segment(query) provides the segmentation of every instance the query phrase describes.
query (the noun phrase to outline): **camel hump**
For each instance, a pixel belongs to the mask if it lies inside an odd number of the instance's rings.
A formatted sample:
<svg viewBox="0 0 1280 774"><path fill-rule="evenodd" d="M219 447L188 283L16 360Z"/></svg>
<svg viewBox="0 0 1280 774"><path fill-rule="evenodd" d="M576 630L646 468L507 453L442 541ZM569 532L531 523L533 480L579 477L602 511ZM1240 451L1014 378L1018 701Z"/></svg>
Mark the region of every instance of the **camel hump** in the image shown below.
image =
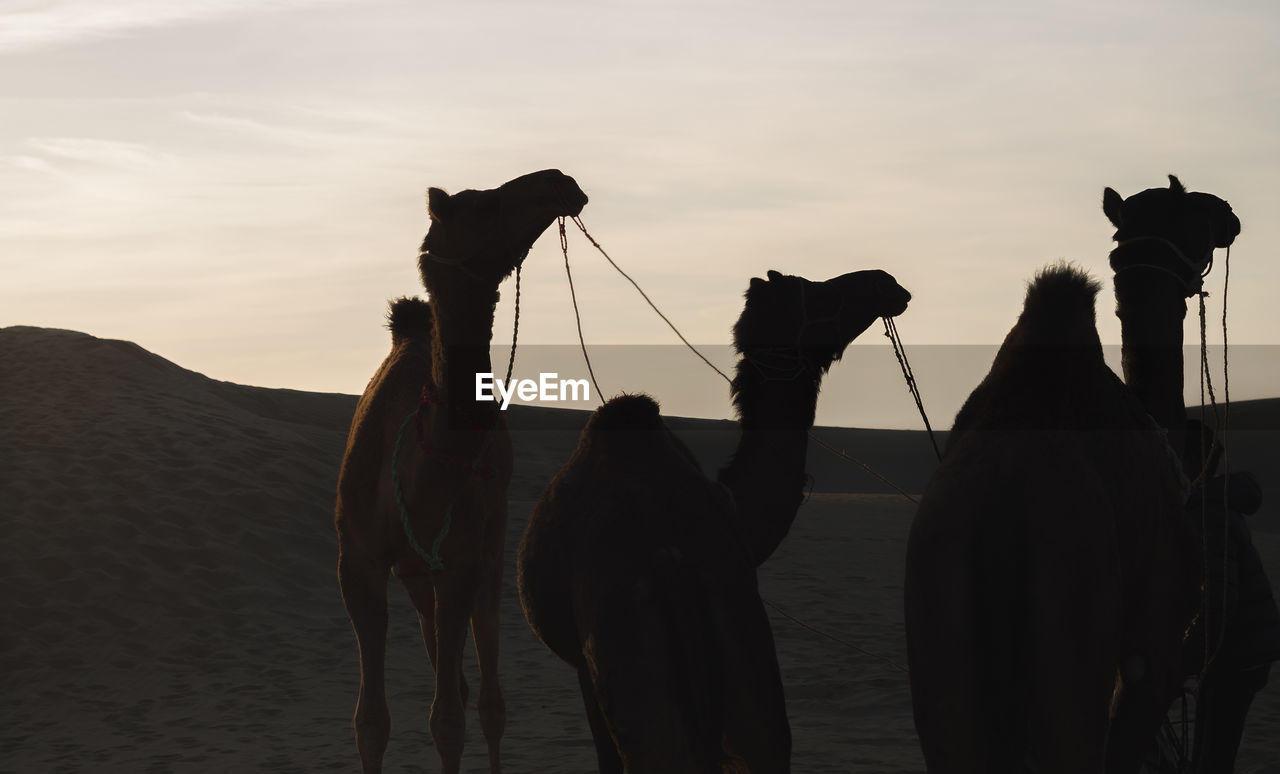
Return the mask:
<svg viewBox="0 0 1280 774"><path fill-rule="evenodd" d="M643 394L623 394L609 400L596 411L591 423L594 430L605 432L619 430L637 431L662 429L663 425L660 416L659 404L650 396Z"/></svg>
<svg viewBox="0 0 1280 774"><path fill-rule="evenodd" d="M1080 268L1064 261L1048 266L1040 271L1028 286L1021 321L1041 330L1056 330L1065 332L1084 329L1095 330L1096 320L1095 306L1096 298L1101 286Z"/></svg>
<svg viewBox="0 0 1280 774"><path fill-rule="evenodd" d="M387 324L391 332L393 343L407 339L429 342L433 325L432 313L429 303L416 297L402 297L390 301L387 316Z"/></svg>
<svg viewBox="0 0 1280 774"><path fill-rule="evenodd" d="M661 419L657 402L651 397L641 394L625 394L610 399L592 415L582 433L581 443L594 448L596 452L611 460L637 460L663 454L670 446L669 432Z"/></svg>

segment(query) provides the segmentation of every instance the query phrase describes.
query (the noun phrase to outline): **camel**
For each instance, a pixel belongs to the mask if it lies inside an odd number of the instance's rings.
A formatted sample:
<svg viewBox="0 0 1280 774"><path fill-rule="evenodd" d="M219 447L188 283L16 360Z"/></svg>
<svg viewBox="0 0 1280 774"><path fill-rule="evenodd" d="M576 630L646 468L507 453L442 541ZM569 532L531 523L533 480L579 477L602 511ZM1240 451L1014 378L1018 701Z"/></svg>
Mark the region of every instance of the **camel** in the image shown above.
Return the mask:
<svg viewBox="0 0 1280 774"><path fill-rule="evenodd" d="M784 538L803 499L805 458L821 377L847 346L878 317L902 313L911 296L883 271L861 271L819 282L772 272L750 281L744 310L733 331L739 362L730 390L743 433L733 458L714 481L704 475L690 450L663 424L657 402L645 395L624 395L610 400L591 416L570 459L547 486L534 509L519 548L516 578L526 617L540 641L577 671L601 773L716 772L733 760L757 774L790 771L790 733L770 624L757 589L756 570Z"/></svg>
<svg viewBox="0 0 1280 774"><path fill-rule="evenodd" d="M480 672L479 717L488 746L490 772L501 771L499 746L507 715L498 676L499 608L507 517L507 489L512 470L511 441L497 404L474 400L476 374L492 372L489 350L499 283L521 264L536 238L559 217L577 215L588 200L573 179L553 169L518 177L492 190L466 190L450 195L438 188L428 189L430 227L421 245L419 269L431 303L402 299L391 306L392 349L357 404L339 477L335 522L339 543L338 581L358 641L361 683L353 720L363 772L380 772L391 729L384 684L389 573L398 576L414 603L436 682L428 723L445 774L458 773L464 738L467 686L460 668L468 621L472 629Z"/></svg>
<svg viewBox="0 0 1280 774"><path fill-rule="evenodd" d="M1180 643L1199 603L1200 565L1195 525L1183 515L1188 483L1175 434L1183 431L1181 339L1186 296L1196 290L1213 248L1228 246L1240 227L1224 200L1188 191L1171 175L1171 185L1123 199L1108 187L1103 210L1117 228L1118 247L1112 252L1127 385L1105 365L1096 328L1095 299L1100 286L1080 270L1065 264L1045 269L1030 283L1021 316L1004 341L989 371L956 417L943 459L927 485L909 535L905 583L905 618L915 723L930 772L1138 772L1168 706L1181 688Z"/></svg>

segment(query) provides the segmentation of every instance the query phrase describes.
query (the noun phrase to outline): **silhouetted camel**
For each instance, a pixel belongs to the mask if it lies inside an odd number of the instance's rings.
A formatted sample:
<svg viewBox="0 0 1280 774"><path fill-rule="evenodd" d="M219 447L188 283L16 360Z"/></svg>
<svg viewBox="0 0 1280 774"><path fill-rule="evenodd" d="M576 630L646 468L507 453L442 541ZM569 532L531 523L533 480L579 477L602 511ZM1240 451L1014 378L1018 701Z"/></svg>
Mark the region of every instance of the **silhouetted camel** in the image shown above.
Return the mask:
<svg viewBox="0 0 1280 774"><path fill-rule="evenodd" d="M1184 516L1187 478L1164 428L1183 432L1181 334L1186 295L1195 289L1214 246L1229 245L1240 226L1224 201L1205 194L1188 194L1172 176L1170 189L1150 189L1125 200L1107 188L1103 209L1116 226L1119 245L1111 255L1124 341L1125 386L1105 365L1095 323L1096 282L1067 265L1044 270L1029 287L1022 314L1000 349L989 373L958 413L943 460L927 486L910 533L907 555L905 613L915 721L930 772L1136 772L1181 681L1179 646L1198 603L1200 562L1194 527Z"/></svg>
<svg viewBox="0 0 1280 774"><path fill-rule="evenodd" d="M429 726L446 774L458 773L464 737L466 689L460 666L468 622L472 625L481 678L478 708L489 750L490 772L500 772L499 746L507 714L498 679L498 619L512 454L507 428L496 403L475 401L476 374L492 372L489 349L499 283L520 264L539 235L558 217L578 214L588 200L573 180L554 169L520 177L492 190L467 190L451 195L435 187L427 192L431 225L421 247L420 270L431 304L401 299L391 307L392 350L359 400L340 474L335 522L339 540L338 580L360 649L361 686L353 723L364 772L379 772L391 729L384 684L388 575L393 572L402 580L415 606L436 679ZM406 520L418 549L407 534L397 497L402 495ZM438 557L429 552L439 542Z"/></svg>
<svg viewBox="0 0 1280 774"><path fill-rule="evenodd" d="M789 771L790 735L770 625L757 589L755 571L784 537L803 498L805 454L821 377L848 344L879 316L898 315L911 297L885 272L864 270L818 283L769 271L768 280L752 279L733 335L740 358L731 391L743 432L736 454L715 482L703 473L689 449L667 429L652 398L637 395L614 398L592 415L572 456L547 487L533 511L518 554L517 580L527 619L543 643L577 670L602 772L720 772L722 762L738 758L755 774Z"/></svg>

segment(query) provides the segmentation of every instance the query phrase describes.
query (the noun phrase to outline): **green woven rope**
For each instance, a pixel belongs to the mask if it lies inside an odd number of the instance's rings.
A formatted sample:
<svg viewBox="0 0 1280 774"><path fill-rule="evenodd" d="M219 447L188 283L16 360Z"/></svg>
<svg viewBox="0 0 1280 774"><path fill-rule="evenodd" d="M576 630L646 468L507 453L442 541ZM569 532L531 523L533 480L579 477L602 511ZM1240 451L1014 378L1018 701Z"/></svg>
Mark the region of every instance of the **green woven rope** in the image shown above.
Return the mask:
<svg viewBox="0 0 1280 774"><path fill-rule="evenodd" d="M391 464L392 470L393 486L404 532L412 548L427 564L431 570L444 570L444 564L439 555L439 549L450 528L453 508L452 502L447 512L442 530L433 543L432 552L428 553L417 541L409 521L408 511L404 501L398 465L405 430L418 414L416 410L409 414L401 424L398 433Z"/></svg>

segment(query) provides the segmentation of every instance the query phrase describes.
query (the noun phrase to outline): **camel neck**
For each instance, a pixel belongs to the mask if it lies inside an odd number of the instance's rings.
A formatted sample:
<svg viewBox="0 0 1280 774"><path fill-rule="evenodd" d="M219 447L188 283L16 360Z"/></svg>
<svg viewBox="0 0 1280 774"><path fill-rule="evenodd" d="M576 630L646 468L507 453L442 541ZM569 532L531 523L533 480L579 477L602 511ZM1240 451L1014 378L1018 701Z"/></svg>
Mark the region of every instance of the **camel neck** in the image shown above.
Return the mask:
<svg viewBox="0 0 1280 774"><path fill-rule="evenodd" d="M757 564L761 564L771 555L787 534L804 496L808 431L813 425L819 380L818 371L801 373L788 379L772 379L744 358L739 363L731 391L737 408L742 434L737 448L727 466L720 471L717 478L734 496L739 521Z"/></svg>
<svg viewBox="0 0 1280 774"><path fill-rule="evenodd" d="M1116 274L1117 315L1121 321L1122 343L1122 368L1126 385L1151 417L1168 431L1171 445L1181 456L1185 450L1186 412L1183 389L1183 325L1186 313L1185 297L1180 287L1165 278L1134 270Z"/></svg>
<svg viewBox="0 0 1280 774"><path fill-rule="evenodd" d="M459 282L459 286L445 289L429 288L434 318L434 336L432 346L432 379L447 405L450 422L454 427L487 428L494 422L498 408L497 403L475 400L476 373L492 373L490 345L498 293L496 288L472 289Z"/></svg>

